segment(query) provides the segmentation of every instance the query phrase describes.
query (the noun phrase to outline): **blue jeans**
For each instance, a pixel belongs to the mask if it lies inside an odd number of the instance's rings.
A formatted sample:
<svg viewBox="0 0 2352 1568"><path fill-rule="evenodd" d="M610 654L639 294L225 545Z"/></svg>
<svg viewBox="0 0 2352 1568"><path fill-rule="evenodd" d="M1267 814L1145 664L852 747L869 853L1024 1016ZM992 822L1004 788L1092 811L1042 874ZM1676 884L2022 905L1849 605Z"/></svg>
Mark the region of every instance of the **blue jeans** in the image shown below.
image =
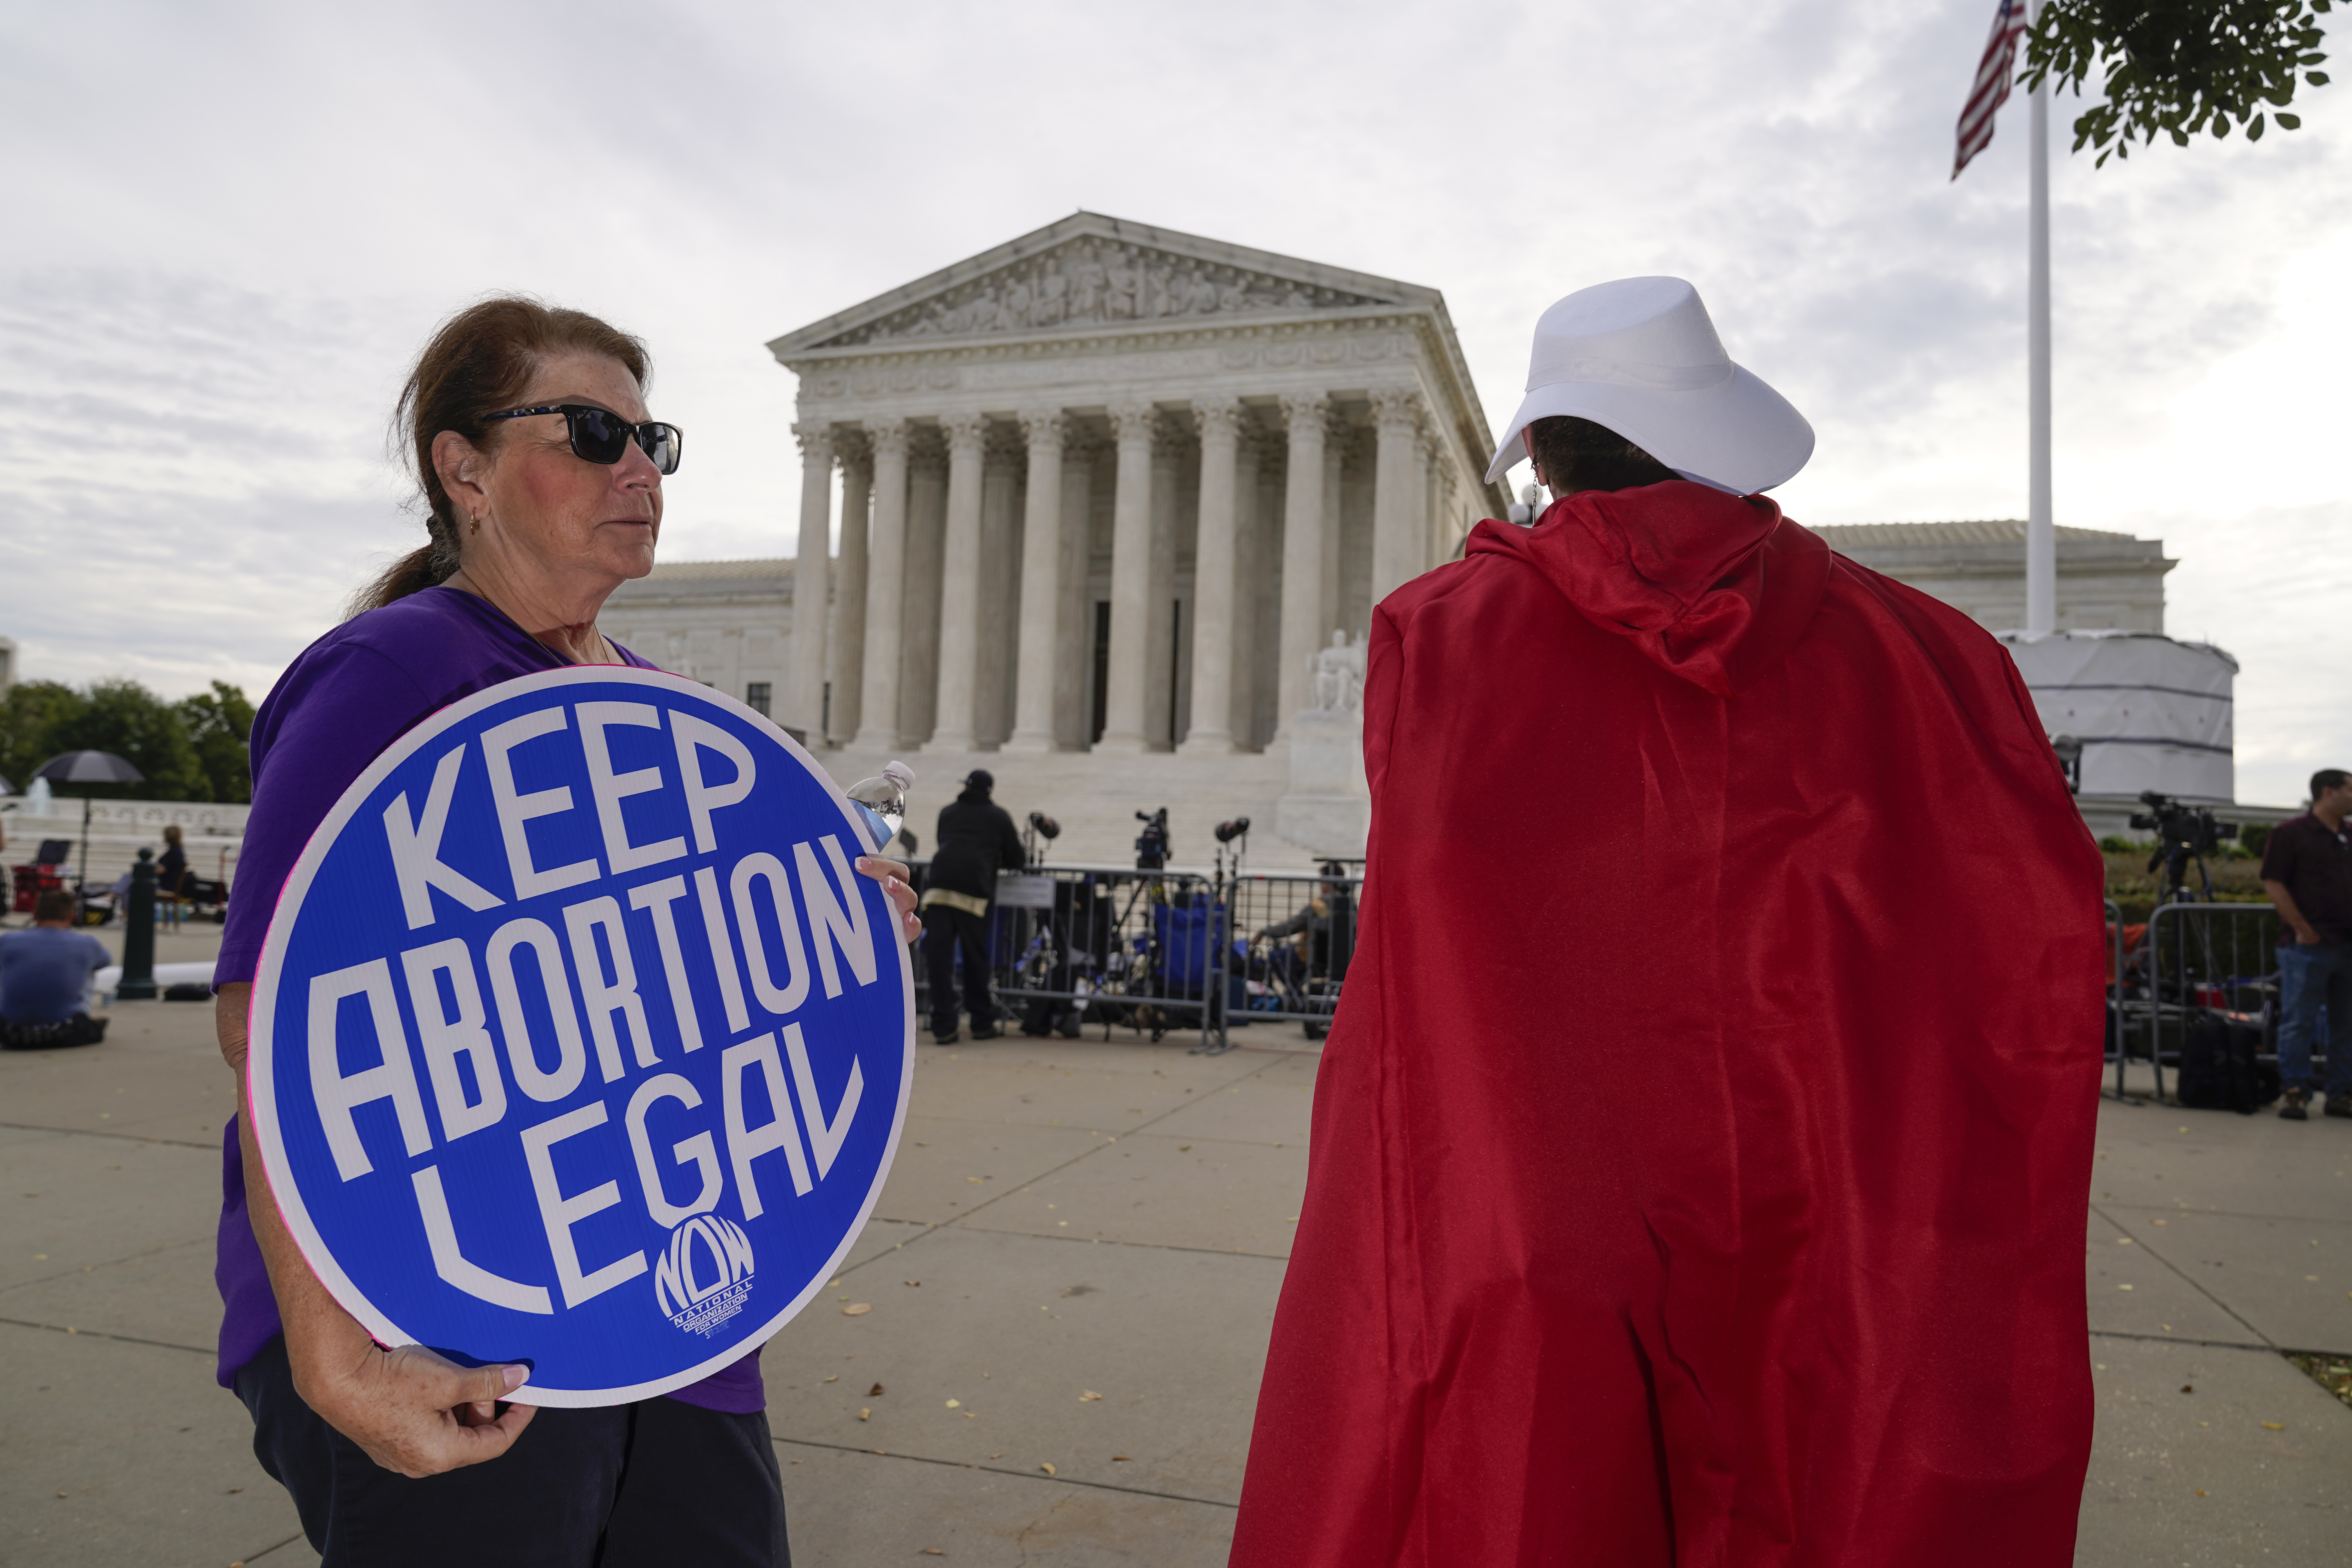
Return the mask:
<svg viewBox="0 0 2352 1568"><path fill-rule="evenodd" d="M2352 1097L2352 942L2331 941L2311 945L2291 944L2278 949L2282 975L2281 1016L2278 1037L2278 1055L2284 1086L2289 1089L2312 1087L2311 1048L2323 1005L2328 1021L2326 1094L2332 1099L2339 1095Z"/></svg>

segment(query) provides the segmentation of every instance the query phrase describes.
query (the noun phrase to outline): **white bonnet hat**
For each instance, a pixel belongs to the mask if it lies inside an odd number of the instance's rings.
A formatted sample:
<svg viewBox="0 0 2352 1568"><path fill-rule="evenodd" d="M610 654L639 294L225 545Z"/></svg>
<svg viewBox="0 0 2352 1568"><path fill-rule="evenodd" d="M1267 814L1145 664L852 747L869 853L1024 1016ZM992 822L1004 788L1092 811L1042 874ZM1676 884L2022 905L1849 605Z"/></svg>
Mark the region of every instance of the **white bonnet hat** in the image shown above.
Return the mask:
<svg viewBox="0 0 2352 1568"><path fill-rule="evenodd" d="M1523 433L1538 418L1564 416L1582 417L1613 430L1685 478L1742 496L1766 490L1792 478L1811 458L1815 439L1811 426L1783 396L1729 358L1694 286L1679 278L1641 276L1596 285L1565 297L1544 312L1535 329L1527 393L1486 474L1489 483L1528 454Z"/></svg>

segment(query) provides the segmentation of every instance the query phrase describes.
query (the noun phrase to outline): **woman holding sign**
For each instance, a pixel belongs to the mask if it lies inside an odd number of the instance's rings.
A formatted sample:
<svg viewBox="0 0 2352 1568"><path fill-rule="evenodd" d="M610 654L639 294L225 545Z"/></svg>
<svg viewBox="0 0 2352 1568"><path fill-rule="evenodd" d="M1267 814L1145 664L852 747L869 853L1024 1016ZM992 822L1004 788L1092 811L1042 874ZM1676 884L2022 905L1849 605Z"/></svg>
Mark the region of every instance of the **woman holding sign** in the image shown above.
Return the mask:
<svg viewBox="0 0 2352 1568"><path fill-rule="evenodd" d="M247 1013L280 887L349 787L404 734L470 695L517 679L574 666L653 667L599 634L596 616L611 591L651 570L662 514L662 479L677 466L680 432L646 416L646 356L637 341L587 315L509 297L478 303L444 324L410 374L398 406L425 505L430 539L363 593L351 619L310 646L261 705L250 738L255 802L216 973L220 1042L247 1104ZM386 1350L328 1294L292 1238L260 1170L251 1115L229 1125L216 1274L226 1306L218 1373L254 1414L257 1456L294 1497L309 1540L331 1564L413 1563L458 1550L493 1561L541 1563L667 1562L785 1563L782 1503L755 1351L703 1381L628 1405L544 1410L500 1402L531 1375L521 1364L463 1368L415 1344ZM882 882L905 938L919 931L902 866L861 856L856 870Z"/></svg>

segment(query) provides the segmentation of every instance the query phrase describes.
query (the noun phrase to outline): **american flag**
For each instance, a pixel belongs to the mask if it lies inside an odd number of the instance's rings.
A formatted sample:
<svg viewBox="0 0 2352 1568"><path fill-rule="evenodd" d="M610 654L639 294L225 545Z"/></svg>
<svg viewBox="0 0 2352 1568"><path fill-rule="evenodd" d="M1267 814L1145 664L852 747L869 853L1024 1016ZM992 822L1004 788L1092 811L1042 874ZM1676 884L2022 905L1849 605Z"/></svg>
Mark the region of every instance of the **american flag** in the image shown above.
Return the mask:
<svg viewBox="0 0 2352 1568"><path fill-rule="evenodd" d="M1958 125L1958 146L1953 178L1993 139L1996 110L2009 98L2020 37L2028 26L2028 0L2000 0L1990 35Z"/></svg>

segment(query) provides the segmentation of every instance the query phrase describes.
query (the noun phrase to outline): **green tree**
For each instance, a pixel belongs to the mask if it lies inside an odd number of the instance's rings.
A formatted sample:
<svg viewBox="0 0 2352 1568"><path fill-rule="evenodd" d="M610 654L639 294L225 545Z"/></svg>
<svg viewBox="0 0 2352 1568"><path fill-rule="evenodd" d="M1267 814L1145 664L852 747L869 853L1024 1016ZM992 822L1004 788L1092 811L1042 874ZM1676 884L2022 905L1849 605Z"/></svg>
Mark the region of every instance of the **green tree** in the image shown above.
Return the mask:
<svg viewBox="0 0 2352 1568"><path fill-rule="evenodd" d="M204 780L203 792L195 798L222 803L248 804L252 796L247 743L255 710L239 688L215 679L209 691L184 698L176 707L196 755L198 770Z"/></svg>
<svg viewBox="0 0 2352 1568"><path fill-rule="evenodd" d="M88 705L83 694L59 682L40 680L15 684L0 699L0 774L20 791L28 787L35 769L65 747L52 743L52 737L78 718Z"/></svg>
<svg viewBox="0 0 2352 1568"><path fill-rule="evenodd" d="M2333 0L2046 0L2028 40L2025 80L2033 87L2052 79L2058 89L2080 89L2104 64L2103 100L2075 119L2074 150L2095 146L2100 166L2111 156L2126 157L2133 139L2153 145L2159 132L2183 147L2200 131L2221 138L2242 124L2250 142L2263 137L2267 119L2290 131L2300 128L2300 116L2290 110L2298 78L2314 88L2326 84L2318 16L2330 13Z"/></svg>
<svg viewBox="0 0 2352 1568"><path fill-rule="evenodd" d="M178 709L134 680L115 679L97 682L89 689L82 710L54 727L48 738L53 753L85 749L108 752L126 759L146 777L136 784L62 786L59 793L70 795L176 801L204 798L206 783L185 723Z"/></svg>

